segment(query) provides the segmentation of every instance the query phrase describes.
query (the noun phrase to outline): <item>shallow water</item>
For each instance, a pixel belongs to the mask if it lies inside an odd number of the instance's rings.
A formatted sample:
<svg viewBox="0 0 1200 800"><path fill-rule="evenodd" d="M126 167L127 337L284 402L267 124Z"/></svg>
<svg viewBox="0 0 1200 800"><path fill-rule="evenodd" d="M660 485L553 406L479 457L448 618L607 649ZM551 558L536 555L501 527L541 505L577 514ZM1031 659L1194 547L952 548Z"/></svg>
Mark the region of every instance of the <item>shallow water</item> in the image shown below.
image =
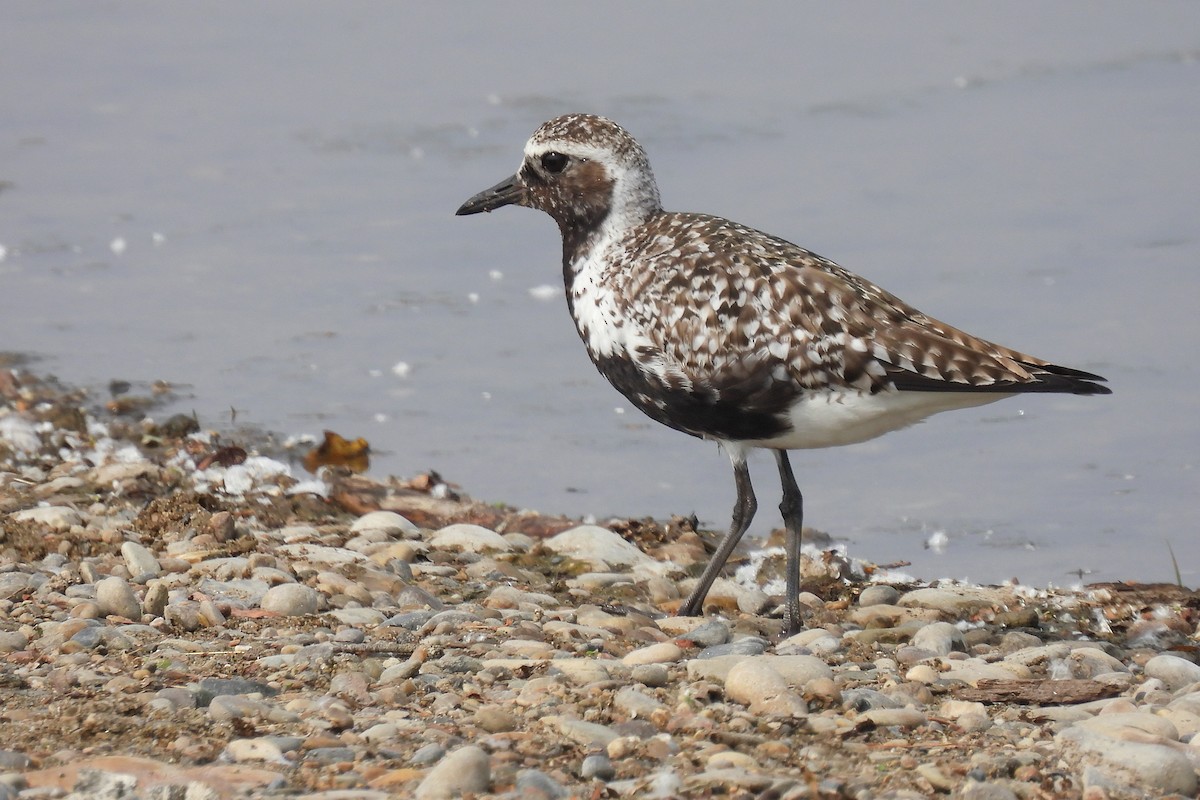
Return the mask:
<svg viewBox="0 0 1200 800"><path fill-rule="evenodd" d="M723 5L567 7L532 2L431 8L371 3L270 3L224 7L80 2L7 6L0 14L0 224L0 348L39 355L37 369L100 388L113 378L184 383L190 396L179 405L211 425L249 421L280 432L367 436L378 452L373 471L406 475L433 467L478 497L556 512L627 515L689 513L723 527L734 495L728 462L714 447L646 422L593 371L561 301L558 234L548 218L519 208L462 220L452 213L463 199L513 171L525 139L544 118L584 109L617 118L647 146L667 207L722 214L793 240L868 276L935 316L1002 343L1110 378L1112 398L1028 397L949 415L860 446L794 454L810 524L848 542L853 554L883 562L909 560L913 574L1060 584L1099 579L1174 580L1171 551L1187 584L1200 583L1195 342L1200 331L1200 191L1200 8L1191 3L773 4L748 16ZM778 524L778 490L769 457L752 460L761 507L756 534ZM940 553L924 546L937 533L947 541Z"/></svg>

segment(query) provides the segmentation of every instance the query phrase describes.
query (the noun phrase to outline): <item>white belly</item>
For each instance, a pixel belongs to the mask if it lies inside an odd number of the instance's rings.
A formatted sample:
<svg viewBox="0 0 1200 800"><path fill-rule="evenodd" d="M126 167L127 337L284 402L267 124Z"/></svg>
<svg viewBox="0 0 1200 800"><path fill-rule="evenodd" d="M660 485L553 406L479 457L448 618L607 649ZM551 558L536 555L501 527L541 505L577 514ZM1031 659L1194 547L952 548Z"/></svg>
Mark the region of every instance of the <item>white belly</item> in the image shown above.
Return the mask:
<svg viewBox="0 0 1200 800"><path fill-rule="evenodd" d="M806 449L836 446L862 442L916 423L933 414L949 410L979 406L1012 396L1011 394L936 392L908 392L890 391L872 395L844 392L830 392L809 396L792 406L788 413L792 426L791 431L771 439L742 442L742 447L756 447L777 449Z"/></svg>

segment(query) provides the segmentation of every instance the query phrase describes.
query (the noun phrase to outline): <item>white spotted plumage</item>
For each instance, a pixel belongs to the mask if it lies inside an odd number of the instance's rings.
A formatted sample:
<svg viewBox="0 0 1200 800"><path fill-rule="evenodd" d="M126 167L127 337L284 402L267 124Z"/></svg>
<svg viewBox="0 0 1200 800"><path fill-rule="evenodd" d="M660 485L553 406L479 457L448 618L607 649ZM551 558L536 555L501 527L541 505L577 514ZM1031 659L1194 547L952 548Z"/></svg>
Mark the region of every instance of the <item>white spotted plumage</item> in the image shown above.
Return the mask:
<svg viewBox="0 0 1200 800"><path fill-rule="evenodd" d="M563 270L567 299L580 336L599 371L640 410L665 425L724 444L733 461L738 494L733 525L681 612L698 614L709 586L754 513L755 504L744 457L751 448L774 450L784 485L783 511L788 535L788 627L799 627L798 574L801 499L785 451L861 442L947 410L978 405L1023 392L1110 393L1099 376L1058 365L975 337L926 315L876 285L790 242L716 216L664 211L645 151L622 127L603 117L573 113L544 123L528 141L519 173L468 200L457 213L471 214L515 203L547 212L557 223L563 238Z"/></svg>

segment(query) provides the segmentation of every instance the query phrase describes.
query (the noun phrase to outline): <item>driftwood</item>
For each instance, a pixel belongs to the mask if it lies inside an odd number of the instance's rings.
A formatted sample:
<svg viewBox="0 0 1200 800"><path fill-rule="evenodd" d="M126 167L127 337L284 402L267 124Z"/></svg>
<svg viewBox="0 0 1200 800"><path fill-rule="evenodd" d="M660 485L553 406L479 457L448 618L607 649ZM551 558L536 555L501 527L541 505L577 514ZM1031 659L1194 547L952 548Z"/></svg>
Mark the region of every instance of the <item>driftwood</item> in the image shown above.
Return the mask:
<svg viewBox="0 0 1200 800"><path fill-rule="evenodd" d="M1043 679L1014 679L1010 680L981 679L976 687L964 687L951 692L956 699L989 703L1007 703L1049 705L1065 705L1082 703L1114 696L1120 693L1120 688L1114 685L1086 679L1053 680Z"/></svg>

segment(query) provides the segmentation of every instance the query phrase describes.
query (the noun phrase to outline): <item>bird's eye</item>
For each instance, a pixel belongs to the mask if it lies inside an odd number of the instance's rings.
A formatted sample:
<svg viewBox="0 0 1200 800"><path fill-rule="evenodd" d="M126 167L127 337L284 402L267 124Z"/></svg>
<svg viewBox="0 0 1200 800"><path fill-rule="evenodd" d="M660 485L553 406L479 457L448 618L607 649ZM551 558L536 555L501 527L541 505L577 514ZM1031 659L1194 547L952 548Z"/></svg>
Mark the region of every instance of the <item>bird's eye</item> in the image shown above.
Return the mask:
<svg viewBox="0 0 1200 800"><path fill-rule="evenodd" d="M553 151L545 153L541 157L541 166L548 172L554 174L562 172L565 168L569 160L568 156L558 152Z"/></svg>

